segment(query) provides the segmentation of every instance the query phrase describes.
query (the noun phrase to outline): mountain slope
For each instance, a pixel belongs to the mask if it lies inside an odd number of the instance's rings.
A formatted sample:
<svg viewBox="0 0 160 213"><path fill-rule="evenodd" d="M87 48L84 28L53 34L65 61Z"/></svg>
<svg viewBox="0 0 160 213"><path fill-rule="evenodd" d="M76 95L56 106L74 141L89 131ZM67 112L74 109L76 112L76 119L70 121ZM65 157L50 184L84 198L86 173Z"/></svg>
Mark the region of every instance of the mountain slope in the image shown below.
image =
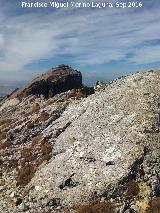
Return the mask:
<svg viewBox="0 0 160 213"><path fill-rule="evenodd" d="M55 68L53 68L44 73L36 78L29 84L25 87L19 90L12 94L10 98L21 97L26 97L29 95L43 95L47 98L59 93L64 92L71 89L77 89L81 87L82 85L82 76L80 72L76 70L74 70L70 67L67 65L62 64Z"/></svg>
<svg viewBox="0 0 160 213"><path fill-rule="evenodd" d="M85 99L80 90L73 90L58 94L48 100L43 98L30 95L19 100L17 98L6 100L1 107L1 142L3 173L4 186L2 188L2 207L3 212L45 212L49 211L54 212L91 212L92 207L101 209L96 212L123 212L127 211L144 212L150 211L150 197L155 201L160 195L160 153L159 149L160 127L160 71L151 71L127 76L109 83L95 93ZM91 205L87 203L93 201L97 203Z"/></svg>

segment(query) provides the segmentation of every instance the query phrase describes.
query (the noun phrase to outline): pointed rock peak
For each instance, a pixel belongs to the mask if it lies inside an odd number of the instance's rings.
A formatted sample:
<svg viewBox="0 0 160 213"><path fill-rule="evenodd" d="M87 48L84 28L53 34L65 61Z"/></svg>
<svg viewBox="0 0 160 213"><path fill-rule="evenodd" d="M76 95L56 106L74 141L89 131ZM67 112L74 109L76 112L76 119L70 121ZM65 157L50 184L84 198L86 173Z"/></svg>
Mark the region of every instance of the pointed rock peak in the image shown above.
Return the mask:
<svg viewBox="0 0 160 213"><path fill-rule="evenodd" d="M77 89L81 87L82 85L82 77L81 72L73 69L70 66L62 64L54 68L52 68L46 72L40 75L36 78L29 84L25 87L17 91L13 94L12 94L10 98L21 97L25 97L29 95L43 95L46 97L50 97L55 95L56 94L67 91L73 89Z"/></svg>

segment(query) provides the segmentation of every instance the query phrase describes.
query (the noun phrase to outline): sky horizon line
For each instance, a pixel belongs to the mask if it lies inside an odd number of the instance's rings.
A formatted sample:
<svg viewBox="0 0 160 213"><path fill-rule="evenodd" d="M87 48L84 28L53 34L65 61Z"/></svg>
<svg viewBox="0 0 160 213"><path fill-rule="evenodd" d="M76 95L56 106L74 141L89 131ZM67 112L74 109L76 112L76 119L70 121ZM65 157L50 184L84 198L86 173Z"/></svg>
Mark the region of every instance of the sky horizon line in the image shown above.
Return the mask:
<svg viewBox="0 0 160 213"><path fill-rule="evenodd" d="M160 4L155 0L141 0L136 1L138 6L139 1L143 3L143 7L121 8L74 8L21 8L21 0L2 0L1 4L0 13L0 80L6 80L29 81L42 72L62 62L83 71L83 75L89 82L93 79L112 79L122 75L140 70L140 71L154 69L160 66L160 12ZM98 2L102 4L103 0L87 0L84 2ZM110 0L111 3L115 4L117 0ZM36 0L29 0L26 2L36 2ZM127 4L128 0L122 0ZM51 0L45 0L46 3ZM62 0L63 3L68 0ZM76 2L83 1L78 0Z"/></svg>

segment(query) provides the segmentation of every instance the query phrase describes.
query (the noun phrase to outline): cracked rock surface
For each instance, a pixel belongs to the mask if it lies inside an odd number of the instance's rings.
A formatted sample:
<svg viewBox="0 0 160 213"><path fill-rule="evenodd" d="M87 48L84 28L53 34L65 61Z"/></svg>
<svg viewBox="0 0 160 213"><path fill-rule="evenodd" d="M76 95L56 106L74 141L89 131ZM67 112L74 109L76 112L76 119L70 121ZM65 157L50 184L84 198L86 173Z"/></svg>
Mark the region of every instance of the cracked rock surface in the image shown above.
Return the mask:
<svg viewBox="0 0 160 213"><path fill-rule="evenodd" d="M150 202L154 199L155 203L160 203L158 199L160 196L160 71L150 71L142 73L138 73L121 78L107 84L93 94L86 98L80 98L76 99L72 90L59 94L48 100L42 97L38 97L31 95L26 97L21 100L15 98L6 101L0 106L1 114L1 143L3 175L2 174L3 185L1 189L2 199L2 212L73 212L88 212L83 209L85 204L96 200L100 200L101 205L108 202L117 206L110 211L108 206L104 211L97 210L97 212L122 212L151 212L150 207ZM157 204L152 208L158 208Z"/></svg>

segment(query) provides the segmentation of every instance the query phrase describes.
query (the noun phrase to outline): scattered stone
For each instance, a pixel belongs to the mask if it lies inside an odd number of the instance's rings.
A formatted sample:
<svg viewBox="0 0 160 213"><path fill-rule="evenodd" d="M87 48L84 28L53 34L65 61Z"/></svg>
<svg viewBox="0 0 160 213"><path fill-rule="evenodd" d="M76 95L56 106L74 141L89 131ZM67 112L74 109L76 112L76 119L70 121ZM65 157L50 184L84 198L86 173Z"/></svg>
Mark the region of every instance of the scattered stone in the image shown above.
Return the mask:
<svg viewBox="0 0 160 213"><path fill-rule="evenodd" d="M12 192L10 195L11 198L14 198L15 196L15 192Z"/></svg>
<svg viewBox="0 0 160 213"><path fill-rule="evenodd" d="M94 93L88 97L80 92L81 88L67 91L61 91L59 81L51 77L51 87L45 90L43 86L46 85L46 79L55 72L58 80L62 69L62 74L61 76L65 83L65 90L69 87L67 82L75 77L79 83L76 87L80 88L81 74L63 65L36 79L27 87L22 90L17 90L9 97L1 101L0 116L0 125L1 131L6 135L1 138L1 159L2 171L0 174L2 178L2 186L0 189L0 207L2 212L12 213L25 212L31 213L58 212L63 212L68 208L70 212L74 212L75 204L84 208L106 208L105 202L110 202L110 207L117 206L112 212L143 212L142 208L146 207L152 198L153 202L157 209L159 200L153 199L160 196L160 166L159 137L160 139L159 123L160 71L150 72L138 73L112 81L111 83L98 85L100 86ZM53 89L53 83L59 88L57 90ZM48 96L53 96L51 101L48 102ZM92 201L99 202L97 207ZM85 92L93 92L85 88Z"/></svg>
<svg viewBox="0 0 160 213"><path fill-rule="evenodd" d="M18 206L21 211L26 212L28 210L28 206L23 202Z"/></svg>

